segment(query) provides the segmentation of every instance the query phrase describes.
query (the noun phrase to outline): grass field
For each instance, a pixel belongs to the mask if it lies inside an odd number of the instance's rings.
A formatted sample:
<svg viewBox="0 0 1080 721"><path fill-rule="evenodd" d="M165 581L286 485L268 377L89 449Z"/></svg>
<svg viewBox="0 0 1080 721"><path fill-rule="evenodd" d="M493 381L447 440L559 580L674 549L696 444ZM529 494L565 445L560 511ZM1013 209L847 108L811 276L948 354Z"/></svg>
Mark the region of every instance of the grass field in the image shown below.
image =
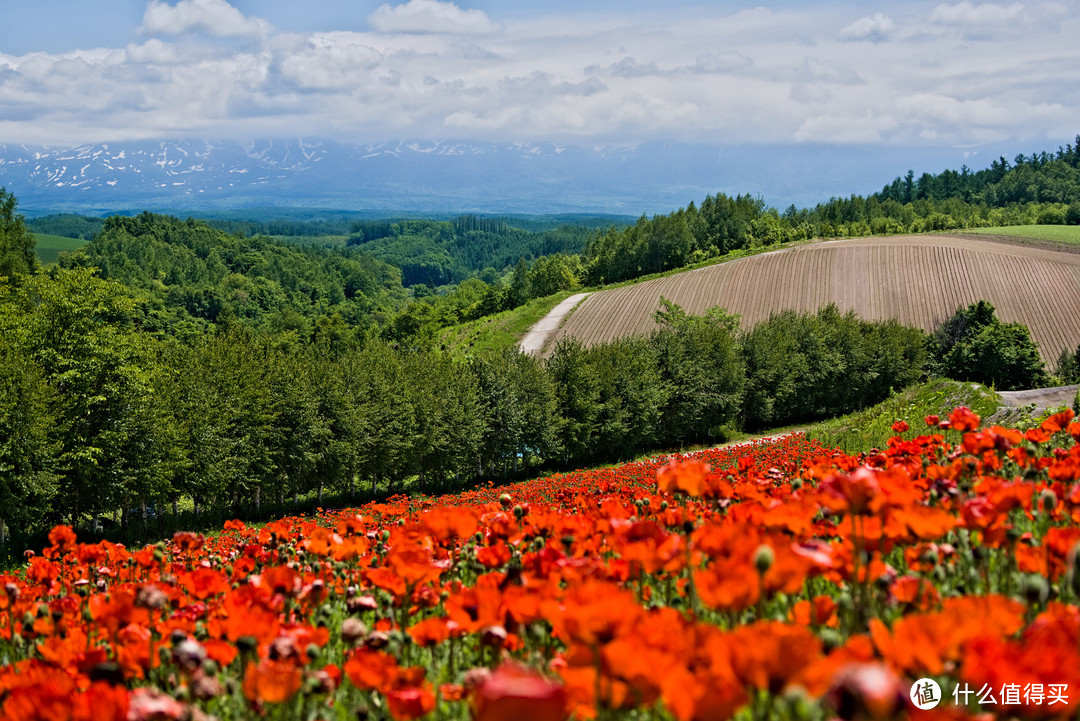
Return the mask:
<svg viewBox="0 0 1080 721"><path fill-rule="evenodd" d="M894 422L902 420L918 433L927 432L924 420L929 415L938 415L944 420L956 406L967 406L985 420L998 409L998 399L994 392L979 384L941 379L936 379L897 393L885 401L862 411L805 426L806 436L820 441L823 445L854 452L886 448L886 441L896 433L891 429Z"/></svg>
<svg viewBox="0 0 1080 721"><path fill-rule="evenodd" d="M982 235L1001 235L1072 244L1080 244L1080 225L1069 226L1055 225L1028 225L1024 226L1007 226L991 228L981 228L970 232Z"/></svg>
<svg viewBox="0 0 1080 721"><path fill-rule="evenodd" d="M740 316L745 329L779 311L789 309L812 312L832 301L844 312L851 310L866 320L892 319L930 331L961 307L981 299L994 303L1002 320L1028 325L1046 360L1056 358L1061 349L1080 346L1080 298L1072 291L1080 285L1080 254L1024 244L995 242L961 235L930 235L856 239L817 243L766 253L591 294L568 318L546 347L551 348L561 335L572 335L588 345L655 328L653 315L662 296L697 314L718 305Z"/></svg>
<svg viewBox="0 0 1080 721"><path fill-rule="evenodd" d="M35 252L40 262L44 265L51 265L56 263L58 255L61 251L73 251L85 245L87 241L58 236L41 234L34 234L36 239Z"/></svg>
<svg viewBox="0 0 1080 721"><path fill-rule="evenodd" d="M458 356L485 352L515 346L523 335L561 301L579 291L570 290L546 297L532 300L517 308L442 330L439 335L439 343Z"/></svg>

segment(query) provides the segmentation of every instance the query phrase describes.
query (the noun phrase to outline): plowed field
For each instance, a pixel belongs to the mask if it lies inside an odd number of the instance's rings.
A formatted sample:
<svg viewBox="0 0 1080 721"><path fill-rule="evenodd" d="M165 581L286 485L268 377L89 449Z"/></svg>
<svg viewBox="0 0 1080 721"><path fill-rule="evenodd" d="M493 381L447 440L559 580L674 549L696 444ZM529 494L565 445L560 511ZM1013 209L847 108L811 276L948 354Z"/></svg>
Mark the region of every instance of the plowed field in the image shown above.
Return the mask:
<svg viewBox="0 0 1080 721"><path fill-rule="evenodd" d="M662 295L694 314L718 305L741 316L744 329L783 309L814 311L830 302L867 320L895 319L930 331L959 307L984 298L994 304L1001 319L1027 324L1045 359L1054 361L1062 349L1075 349L1080 342L1080 254L958 236L901 236L888 238L831 241L754 256L590 295L570 316L544 349L548 352L562 335L577 337L589 345L654 328L653 314Z"/></svg>

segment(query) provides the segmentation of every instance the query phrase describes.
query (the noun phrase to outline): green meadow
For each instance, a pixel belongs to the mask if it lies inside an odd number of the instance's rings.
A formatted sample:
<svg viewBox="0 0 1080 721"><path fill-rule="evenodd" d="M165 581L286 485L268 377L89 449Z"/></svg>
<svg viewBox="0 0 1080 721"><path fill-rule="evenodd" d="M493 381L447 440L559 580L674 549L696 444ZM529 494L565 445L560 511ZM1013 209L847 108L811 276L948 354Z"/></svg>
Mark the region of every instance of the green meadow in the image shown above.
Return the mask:
<svg viewBox="0 0 1080 721"><path fill-rule="evenodd" d="M1080 225L1019 225L988 228L980 228L971 232L986 235L1001 235L1074 244L1080 244Z"/></svg>
<svg viewBox="0 0 1080 721"><path fill-rule="evenodd" d="M36 240L35 252L40 262L46 266L55 264L59 253L63 251L73 251L85 245L88 241L52 235L34 233Z"/></svg>

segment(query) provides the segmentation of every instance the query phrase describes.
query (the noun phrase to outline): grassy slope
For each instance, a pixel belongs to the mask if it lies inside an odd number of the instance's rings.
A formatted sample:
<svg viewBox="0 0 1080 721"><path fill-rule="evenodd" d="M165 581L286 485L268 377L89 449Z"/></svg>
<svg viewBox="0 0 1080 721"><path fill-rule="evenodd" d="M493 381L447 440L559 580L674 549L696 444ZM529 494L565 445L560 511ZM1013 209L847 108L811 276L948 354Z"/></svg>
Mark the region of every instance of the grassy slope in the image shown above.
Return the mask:
<svg viewBox="0 0 1080 721"><path fill-rule="evenodd" d="M44 265L51 265L56 263L59 252L76 250L86 244L85 240L42 234L34 234L36 241L35 252L40 262Z"/></svg>
<svg viewBox="0 0 1080 721"><path fill-rule="evenodd" d="M994 392L979 384L941 379L935 379L899 392L885 401L868 409L837 418L823 421L804 427L808 436L819 440L825 445L839 448L849 452L867 451L872 448L885 448L887 439L896 434L890 428L898 420L906 421L912 429L909 433L921 434L927 429L924 420L927 415L938 415L944 420L955 406L967 406L985 419L994 413L999 405Z"/></svg>
<svg viewBox="0 0 1080 721"><path fill-rule="evenodd" d="M983 235L1001 235L1072 244L1080 244L1080 226L1044 225L1028 225L1026 226L1009 226L989 228L980 228L969 232Z"/></svg>
<svg viewBox="0 0 1080 721"><path fill-rule="evenodd" d="M516 345L524 334L560 302L580 290L568 290L547 297L532 300L520 307L473 321L443 329L439 334L439 343L458 356L487 352Z"/></svg>

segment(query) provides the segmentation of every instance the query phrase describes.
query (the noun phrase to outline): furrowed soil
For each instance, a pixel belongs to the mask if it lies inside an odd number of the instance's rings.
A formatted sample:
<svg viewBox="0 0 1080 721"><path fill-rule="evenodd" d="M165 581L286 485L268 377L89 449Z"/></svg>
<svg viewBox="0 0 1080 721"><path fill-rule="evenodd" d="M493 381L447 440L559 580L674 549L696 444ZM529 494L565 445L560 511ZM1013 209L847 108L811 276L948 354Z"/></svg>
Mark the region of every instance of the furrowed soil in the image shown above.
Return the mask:
<svg viewBox="0 0 1080 721"><path fill-rule="evenodd" d="M543 347L546 354L562 336L576 337L588 346L634 333L647 333L656 326L653 316L662 296L682 306L688 313L699 314L716 305L740 316L745 329L784 309L813 312L833 301L844 312L851 310L866 320L892 319L930 331L961 307L982 299L993 303L1001 320L1027 325L1045 360L1054 361L1062 349L1075 349L1080 342L1080 253L966 235L924 235L829 241L771 252L591 294L571 313Z"/></svg>

